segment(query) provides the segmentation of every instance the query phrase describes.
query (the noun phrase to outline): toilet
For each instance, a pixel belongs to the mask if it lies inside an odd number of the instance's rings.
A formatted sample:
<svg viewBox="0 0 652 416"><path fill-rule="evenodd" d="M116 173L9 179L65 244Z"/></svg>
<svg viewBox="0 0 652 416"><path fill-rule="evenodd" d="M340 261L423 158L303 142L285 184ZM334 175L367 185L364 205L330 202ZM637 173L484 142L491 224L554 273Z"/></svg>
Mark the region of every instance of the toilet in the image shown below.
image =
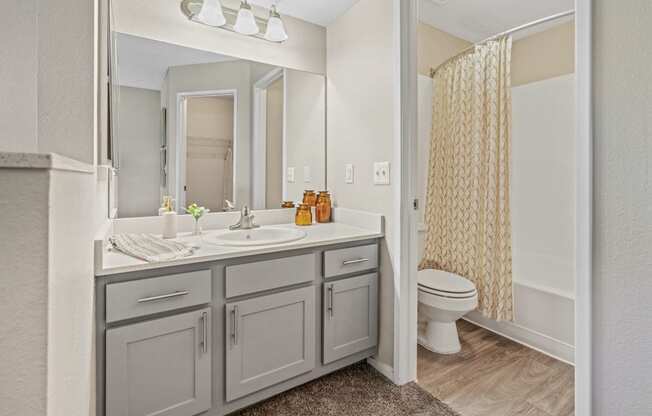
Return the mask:
<svg viewBox="0 0 652 416"><path fill-rule="evenodd" d="M419 316L428 323L424 331L419 333L418 343L425 348L433 352L443 354L453 354L459 352L461 348L456 324L457 320L477 307L478 297L475 286L470 280L455 274L439 270L426 269L418 272L418 292Z"/></svg>

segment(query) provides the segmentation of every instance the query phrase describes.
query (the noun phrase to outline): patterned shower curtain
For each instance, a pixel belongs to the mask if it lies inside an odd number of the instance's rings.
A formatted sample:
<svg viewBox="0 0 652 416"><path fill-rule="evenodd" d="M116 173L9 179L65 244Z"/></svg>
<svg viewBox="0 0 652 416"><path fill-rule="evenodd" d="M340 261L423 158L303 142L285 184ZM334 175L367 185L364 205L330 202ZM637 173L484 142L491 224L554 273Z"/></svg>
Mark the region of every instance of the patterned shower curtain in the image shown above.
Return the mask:
<svg viewBox="0 0 652 416"><path fill-rule="evenodd" d="M510 86L511 37L507 36L478 45L470 52L454 58L437 69L433 75L433 120L425 217L426 227L425 253L419 268L440 269L466 277L475 283L479 298L479 311L489 318L500 320L511 320L513 316L510 198L511 97Z"/></svg>

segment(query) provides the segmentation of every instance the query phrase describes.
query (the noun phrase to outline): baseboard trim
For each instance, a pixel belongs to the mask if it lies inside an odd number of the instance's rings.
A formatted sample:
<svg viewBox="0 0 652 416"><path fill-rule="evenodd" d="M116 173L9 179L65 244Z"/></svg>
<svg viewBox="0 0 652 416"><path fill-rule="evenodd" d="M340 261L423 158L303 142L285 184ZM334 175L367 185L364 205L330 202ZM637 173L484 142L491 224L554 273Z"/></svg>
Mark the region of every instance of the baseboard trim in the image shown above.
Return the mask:
<svg viewBox="0 0 652 416"><path fill-rule="evenodd" d="M393 383L396 384L394 377L394 372L393 367L386 364L382 363L371 357L367 359L367 363L370 365Z"/></svg>
<svg viewBox="0 0 652 416"><path fill-rule="evenodd" d="M573 366L574 364L575 348L571 345L532 330L510 322L499 322L480 317L473 318L466 315L463 319L473 324L537 351Z"/></svg>

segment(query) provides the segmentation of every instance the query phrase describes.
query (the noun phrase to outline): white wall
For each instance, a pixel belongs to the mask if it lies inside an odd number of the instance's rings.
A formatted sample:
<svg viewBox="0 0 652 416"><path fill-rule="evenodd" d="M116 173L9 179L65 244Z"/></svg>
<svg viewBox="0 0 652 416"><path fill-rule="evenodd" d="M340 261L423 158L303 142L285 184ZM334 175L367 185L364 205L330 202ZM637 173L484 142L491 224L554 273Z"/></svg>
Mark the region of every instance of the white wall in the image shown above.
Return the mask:
<svg viewBox="0 0 652 416"><path fill-rule="evenodd" d="M334 203L338 206L384 214L386 237L381 245L381 252L379 362L393 367L394 319L394 275L391 256L395 255L392 245L394 221L393 210L396 184L388 186L373 186L373 161L394 161L395 103L398 99L395 93L394 6L392 0L361 0L327 28L327 164L328 186L333 193ZM344 180L345 166L348 162L355 165L355 184L346 184Z"/></svg>
<svg viewBox="0 0 652 416"><path fill-rule="evenodd" d="M632 416L648 416L652 407L652 254L652 72L649 67L652 62L652 25L652 2L645 0L618 2L607 0L595 0L593 36L594 104L594 209L593 314L593 416L627 415Z"/></svg>
<svg viewBox="0 0 652 416"><path fill-rule="evenodd" d="M286 97L286 163L287 167L295 167L295 182L286 184L287 188L286 199L295 201L300 200L304 189L313 189L317 191L325 189L326 151L326 84L323 76L310 73L292 70L287 70L284 77ZM310 169L310 178L304 178L304 170L306 166Z"/></svg>
<svg viewBox="0 0 652 416"><path fill-rule="evenodd" d="M511 191L513 271L515 315L513 323L499 323L487 319L475 312L468 315L469 319L570 362L574 361L574 347L575 187L575 126L574 75L565 75L512 88L513 125ZM432 83L431 78L419 75L419 175L417 179L422 217L425 203L432 120ZM424 241L424 229L421 228L419 243L422 252Z"/></svg>
<svg viewBox="0 0 652 416"><path fill-rule="evenodd" d="M136 217L157 215L160 204L159 192L160 180L161 114L160 103L161 99L159 91L128 87L120 87L120 102L118 110L119 122L115 133L120 141L120 185L118 189L118 216L123 217Z"/></svg>
<svg viewBox="0 0 652 416"><path fill-rule="evenodd" d="M181 12L178 1L158 0L114 0L115 30L120 32L231 56L299 70L314 72L324 74L326 67L325 38L325 28L287 16L282 16L289 36L289 41L282 44L275 44L190 22ZM239 0L223 0L223 5L238 9ZM254 7L255 12L261 16L268 17L266 12Z"/></svg>

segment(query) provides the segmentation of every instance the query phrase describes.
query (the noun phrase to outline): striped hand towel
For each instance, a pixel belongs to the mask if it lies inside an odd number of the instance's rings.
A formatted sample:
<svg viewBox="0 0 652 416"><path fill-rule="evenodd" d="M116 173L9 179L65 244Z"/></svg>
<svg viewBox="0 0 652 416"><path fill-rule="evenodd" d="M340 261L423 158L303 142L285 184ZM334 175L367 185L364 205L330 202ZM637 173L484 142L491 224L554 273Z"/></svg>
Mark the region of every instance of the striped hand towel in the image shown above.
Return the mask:
<svg viewBox="0 0 652 416"><path fill-rule="evenodd" d="M130 256L149 262L153 262L168 261L190 256L194 253L194 248L182 243L169 240L165 240L152 234L118 234L110 237L109 241L114 248Z"/></svg>

